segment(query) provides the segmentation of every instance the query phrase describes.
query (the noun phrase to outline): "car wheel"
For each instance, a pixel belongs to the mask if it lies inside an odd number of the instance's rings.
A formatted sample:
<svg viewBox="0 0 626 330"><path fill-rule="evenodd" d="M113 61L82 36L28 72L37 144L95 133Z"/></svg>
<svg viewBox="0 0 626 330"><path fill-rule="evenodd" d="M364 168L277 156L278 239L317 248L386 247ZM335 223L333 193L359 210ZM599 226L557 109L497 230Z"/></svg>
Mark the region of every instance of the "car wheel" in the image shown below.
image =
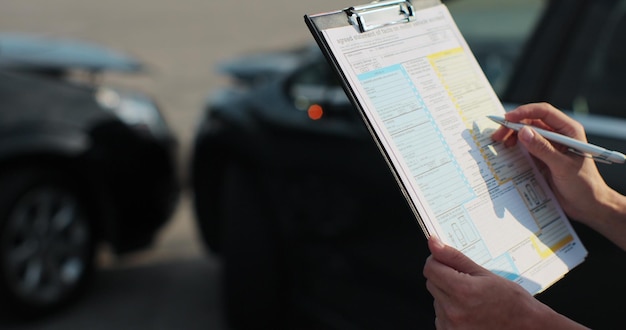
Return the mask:
<svg viewBox="0 0 626 330"><path fill-rule="evenodd" d="M218 256L221 251L220 243L221 239L222 222L220 208L222 205L224 179L224 167L217 164L211 164L206 162L204 158L198 155L196 160L193 161L192 174L193 179L191 180L193 195L193 206L197 225L201 240L207 252L214 253Z"/></svg>
<svg viewBox="0 0 626 330"><path fill-rule="evenodd" d="M92 271L92 265L94 250L94 238L90 221L86 217L85 208L78 190L70 184L71 180L53 172L34 170L24 170L4 175L0 178L0 304L3 308L19 315L37 316L56 308L68 302L80 292Z"/></svg>

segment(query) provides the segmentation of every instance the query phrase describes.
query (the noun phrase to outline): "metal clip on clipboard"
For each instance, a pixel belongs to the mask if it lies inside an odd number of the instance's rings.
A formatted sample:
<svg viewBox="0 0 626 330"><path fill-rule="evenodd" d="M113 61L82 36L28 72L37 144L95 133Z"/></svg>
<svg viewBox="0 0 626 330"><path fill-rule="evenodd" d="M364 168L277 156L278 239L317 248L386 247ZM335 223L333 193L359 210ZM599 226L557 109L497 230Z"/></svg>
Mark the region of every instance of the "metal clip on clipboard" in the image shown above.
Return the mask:
<svg viewBox="0 0 626 330"><path fill-rule="evenodd" d="M345 11L351 24L357 26L360 32L365 32L386 26L402 23L410 22L414 15L414 10L410 1L404 0L392 0L388 1L381 1L359 6L349 7Z"/></svg>

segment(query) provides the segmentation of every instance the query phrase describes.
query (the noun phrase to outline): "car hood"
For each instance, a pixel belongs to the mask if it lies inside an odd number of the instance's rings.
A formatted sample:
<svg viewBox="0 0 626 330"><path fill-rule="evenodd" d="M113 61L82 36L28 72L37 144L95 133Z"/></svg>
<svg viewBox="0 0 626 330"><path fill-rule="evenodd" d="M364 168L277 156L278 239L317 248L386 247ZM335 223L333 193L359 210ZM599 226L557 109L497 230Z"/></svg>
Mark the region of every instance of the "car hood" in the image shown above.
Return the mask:
<svg viewBox="0 0 626 330"><path fill-rule="evenodd" d="M144 70L141 62L132 57L95 44L76 40L49 37L40 35L16 33L0 33L0 68L6 69L37 70L46 70L63 71L75 69L84 70L92 72L109 71L136 72Z"/></svg>
<svg viewBox="0 0 626 330"><path fill-rule="evenodd" d="M302 47L291 50L272 51L270 52L249 54L240 56L220 62L216 68L219 73L223 74L227 74L242 80L253 80L264 77L284 74L298 68L301 63L312 56L322 56L316 45L307 45Z"/></svg>

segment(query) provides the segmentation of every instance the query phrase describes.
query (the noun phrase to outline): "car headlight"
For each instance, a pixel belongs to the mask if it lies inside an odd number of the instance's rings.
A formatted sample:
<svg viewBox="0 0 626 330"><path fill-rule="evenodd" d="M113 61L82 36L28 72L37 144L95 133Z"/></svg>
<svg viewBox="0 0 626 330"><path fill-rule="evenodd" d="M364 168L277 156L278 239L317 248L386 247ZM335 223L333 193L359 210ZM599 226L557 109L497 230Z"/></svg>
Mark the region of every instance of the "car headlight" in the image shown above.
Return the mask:
<svg viewBox="0 0 626 330"><path fill-rule="evenodd" d="M169 130L167 125L156 104L148 96L138 93L123 92L106 87L102 87L97 90L95 97L98 103L104 108L111 111L126 124L142 132L147 132L156 137L164 137L169 135Z"/></svg>

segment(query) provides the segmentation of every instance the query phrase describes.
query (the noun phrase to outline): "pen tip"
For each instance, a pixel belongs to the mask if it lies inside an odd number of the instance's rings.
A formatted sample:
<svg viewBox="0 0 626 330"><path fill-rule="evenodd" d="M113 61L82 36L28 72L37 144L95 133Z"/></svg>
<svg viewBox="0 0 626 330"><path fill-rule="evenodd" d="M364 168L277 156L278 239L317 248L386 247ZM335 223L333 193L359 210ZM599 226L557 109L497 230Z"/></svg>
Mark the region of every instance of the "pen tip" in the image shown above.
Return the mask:
<svg viewBox="0 0 626 330"><path fill-rule="evenodd" d="M491 115L489 115L486 117L493 121L497 123L503 124L501 123L504 121L502 117Z"/></svg>

